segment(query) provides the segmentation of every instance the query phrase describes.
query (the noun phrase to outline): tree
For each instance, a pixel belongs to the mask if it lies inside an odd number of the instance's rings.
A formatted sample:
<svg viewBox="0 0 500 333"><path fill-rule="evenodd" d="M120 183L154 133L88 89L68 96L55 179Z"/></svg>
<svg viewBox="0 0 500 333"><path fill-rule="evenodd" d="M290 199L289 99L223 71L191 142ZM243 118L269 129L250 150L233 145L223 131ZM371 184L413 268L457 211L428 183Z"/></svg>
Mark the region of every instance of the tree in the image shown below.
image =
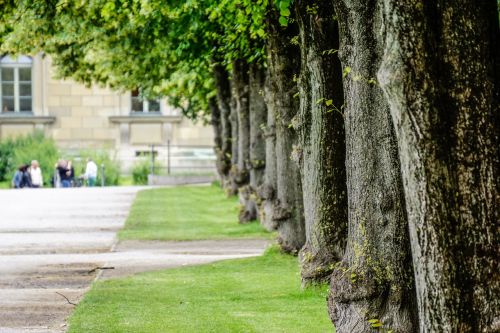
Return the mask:
<svg viewBox="0 0 500 333"><path fill-rule="evenodd" d="M418 330L416 313L412 265L409 243L406 212L395 133L390 116L389 105L375 79L382 58L383 42L380 37L381 18L376 15L377 1L339 0L334 2L335 11L339 20L340 40L339 54L344 70L344 90L345 102L344 113L346 137L346 155L348 210L348 228L347 245L342 261L336 266L332 275L329 302L330 315L338 332L371 332L373 324L397 332L414 332Z"/></svg>
<svg viewBox="0 0 500 333"><path fill-rule="evenodd" d="M378 76L390 105L392 118L397 134L413 256L421 332L496 332L500 330L500 279L498 261L500 257L500 99L500 39L498 18L495 1L479 1L431 2L411 1L403 5L395 1L383 1L383 23L385 27L384 53Z"/></svg>
<svg viewBox="0 0 500 333"><path fill-rule="evenodd" d="M270 7L266 22L268 40L269 96L270 105L269 110L274 112L276 140L275 146L277 175L276 180L276 190L275 197L267 196L268 200L273 200L272 219L278 231L278 242L285 251L296 253L301 249L305 241L304 220L301 181L298 167L291 159L297 138L297 134L292 126L292 120L298 111L299 106L298 99L293 97L297 92L297 86L293 79L297 76L300 65L299 48L290 42L298 33L298 28L294 23L284 27L279 23L280 15L272 3Z"/></svg>
<svg viewBox="0 0 500 333"><path fill-rule="evenodd" d="M345 159L345 138L344 121L342 111L344 102L341 65L337 55L339 45L337 24L334 11L330 1L318 1L312 2L299 0L294 2L299 28L299 40L301 52L301 71L298 82L300 103L300 111L295 118L294 127L299 132L298 151L297 157L301 172L306 230L306 243L300 253L302 279L304 283L328 282L334 264L342 258L347 236L347 197Z"/></svg>
<svg viewBox="0 0 500 333"><path fill-rule="evenodd" d="M213 70L217 95L218 108L220 112L220 128L219 128L221 140L220 148L216 150L218 172L221 178L221 186L226 189L229 183L230 184L229 174L231 166L232 140L232 128L230 116L231 114L231 91L229 78L229 74L225 67L219 63L214 61Z"/></svg>
<svg viewBox="0 0 500 333"><path fill-rule="evenodd" d="M208 6L209 17L223 32L217 37L226 41L220 44L220 50L223 61L231 71L231 87L234 101L232 114L234 135L233 144L237 143L238 151L233 153L228 192L235 194L237 188L241 205L239 219L242 224L257 219L258 201L257 189L263 182L263 172L265 165L265 142L262 136L262 125L265 121L267 110L266 106L261 95L265 78L263 50L263 40L264 32L262 28L262 23L265 13L261 2L245 1L240 2L230 1L220 1Z"/></svg>
<svg viewBox="0 0 500 333"><path fill-rule="evenodd" d="M265 170L263 182L258 188L258 191L261 202L259 213L259 217L260 223L269 231L277 230L277 221L273 219L273 215L274 209L277 204L277 179L278 175L276 153L276 123L273 98L270 87L269 76L265 85L265 97L267 108L267 120L266 125L262 127L265 140L265 147L266 151L265 160Z"/></svg>
<svg viewBox="0 0 500 333"><path fill-rule="evenodd" d="M264 136L264 129L267 123L267 106L264 97L265 82L267 76L267 72L261 64L250 64L249 77L249 88L250 108L249 112L250 116L250 175L249 184L245 190L245 194L248 198L246 201L247 205L244 211L247 215L242 220L247 221L258 219L258 212L262 199L258 197L258 189L264 182L264 178L266 163L266 142Z"/></svg>

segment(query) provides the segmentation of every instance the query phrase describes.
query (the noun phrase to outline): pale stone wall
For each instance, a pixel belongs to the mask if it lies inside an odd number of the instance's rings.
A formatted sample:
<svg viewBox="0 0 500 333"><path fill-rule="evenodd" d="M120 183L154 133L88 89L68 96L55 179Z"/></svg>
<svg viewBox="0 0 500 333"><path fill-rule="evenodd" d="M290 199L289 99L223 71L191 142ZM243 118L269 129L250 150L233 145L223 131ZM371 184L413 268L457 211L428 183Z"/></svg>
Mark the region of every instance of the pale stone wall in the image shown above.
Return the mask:
<svg viewBox="0 0 500 333"><path fill-rule="evenodd" d="M130 129L130 140L131 144L135 145L152 144L161 144L165 142L162 133L162 124L131 124Z"/></svg>
<svg viewBox="0 0 500 333"><path fill-rule="evenodd" d="M29 124L10 124L8 125L2 125L1 135L1 139L4 139L13 138L17 136L31 134L34 130L34 126Z"/></svg>
<svg viewBox="0 0 500 333"><path fill-rule="evenodd" d="M199 121L195 123L187 118L183 118L180 124L176 124L172 129L171 142L174 145L193 145L212 146L214 142L213 130L210 125L204 125Z"/></svg>
<svg viewBox="0 0 500 333"><path fill-rule="evenodd" d="M94 87L88 88L71 80L59 80L54 78L55 74L50 65L50 59L45 59L49 74L46 87L47 105L48 114L55 117L56 121L51 127L49 132L58 145L63 148L79 149L100 148L115 148L119 134L118 126L110 123L107 117L120 114L122 96L111 90L106 88Z"/></svg>
<svg viewBox="0 0 500 333"><path fill-rule="evenodd" d="M150 144L158 145L158 155L164 155L161 146L170 141L170 145L213 146L213 133L210 125L204 126L199 122L195 124L186 118L180 119L180 111L168 106L165 101L161 101L161 115L148 114L131 114L130 92L121 93L97 86L88 87L70 80L57 80L49 58L38 55L33 58L32 80L33 84L33 117L17 117L21 120L7 122L0 119L0 139L30 133L35 129L44 130L46 134L54 139L60 148L76 151L91 149L105 149L114 150L119 158L131 161L135 159L136 153L150 150ZM110 117L121 117L121 120L113 121Z"/></svg>

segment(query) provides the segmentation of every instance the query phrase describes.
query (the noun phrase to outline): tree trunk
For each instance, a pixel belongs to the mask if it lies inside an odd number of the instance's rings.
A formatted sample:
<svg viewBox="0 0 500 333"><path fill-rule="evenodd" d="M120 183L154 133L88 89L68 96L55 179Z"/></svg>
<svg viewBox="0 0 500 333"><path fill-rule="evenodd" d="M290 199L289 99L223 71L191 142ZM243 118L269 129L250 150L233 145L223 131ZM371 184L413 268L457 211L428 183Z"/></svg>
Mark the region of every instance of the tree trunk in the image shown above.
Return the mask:
<svg viewBox="0 0 500 333"><path fill-rule="evenodd" d="M257 194L257 189L263 182L265 166L265 156L266 150L265 141L263 135L263 127L266 124L267 110L263 95L265 76L265 72L261 66L255 63L250 65L249 70L249 97L250 101L249 108L250 139L249 154L250 155L248 164L250 175L249 184L240 188L240 201L242 205L240 216L240 222L244 223L252 221L257 219L258 211L258 206L260 203L260 199Z"/></svg>
<svg viewBox="0 0 500 333"><path fill-rule="evenodd" d="M251 162L250 177L250 184L254 190L263 183L265 170L265 165L266 149L264 135L264 130L267 119L267 107L263 96L266 77L266 72L260 65L252 64L250 66L250 123L250 158Z"/></svg>
<svg viewBox="0 0 500 333"><path fill-rule="evenodd" d="M223 179L223 172L222 168L223 160L221 159L222 143L222 136L221 113L216 101L217 100L213 97L208 100L208 105L210 110L211 116L211 124L213 129L214 135L214 150L216 157L216 164L220 179L222 185Z"/></svg>
<svg viewBox="0 0 500 333"><path fill-rule="evenodd" d="M237 107L236 98L233 92L234 90L234 82L231 82L230 87L231 87L230 112L231 136L231 165L229 175L229 180L226 185L225 189L227 196L232 196L238 194L238 186L237 181L238 171L238 144L239 140L238 119L238 112Z"/></svg>
<svg viewBox="0 0 500 333"><path fill-rule="evenodd" d="M298 91L294 78L298 73L300 66L299 48L291 43L291 39L296 36L298 32L295 25L291 24L286 28L281 27L278 22L279 15L274 8L274 3L270 2L271 9L267 17L268 41L268 61L270 84L270 100L273 104L272 108L276 117L276 131L277 203L274 208L273 219L277 225L278 235L278 242L283 250L292 253L298 253L305 241L305 237L301 182L298 166L291 159L296 138L296 134L291 125L293 118L299 110L298 100L292 96Z"/></svg>
<svg viewBox="0 0 500 333"><path fill-rule="evenodd" d="M248 188L250 172L250 104L249 65L245 60L235 60L233 63L233 75L232 79L233 85L233 93L235 97L238 120L238 162L233 170L234 178L238 188L240 202L239 223L245 223L251 221L251 219L256 217L256 211L246 209L249 208L250 194Z"/></svg>
<svg viewBox="0 0 500 333"><path fill-rule="evenodd" d="M384 98L382 90L373 80L380 63L382 46L377 38L381 29L381 21L376 0L334 0L335 10L339 19L340 39L341 47L339 53L346 75L344 80L345 104L346 156L348 207L348 233L347 246L342 262L337 265L332 275L329 303L330 314L338 332L371 332L376 328L402 333L414 332L418 330L414 286L405 207L396 140L388 104Z"/></svg>
<svg viewBox="0 0 500 333"><path fill-rule="evenodd" d="M217 165L217 169L221 179L221 184L222 188L227 188L229 181L229 173L231 166L231 122L230 117L231 109L230 107L231 93L228 72L221 64L214 64L213 69L217 94L218 109L220 110L220 131L221 141L219 149L216 149Z"/></svg>
<svg viewBox="0 0 500 333"><path fill-rule="evenodd" d="M293 126L299 131L300 153L298 155L301 172L306 232L306 243L300 252L302 280L304 284L325 282L329 279L334 264L342 258L347 236L347 196L345 162L345 138L344 121L341 111L343 104L342 68L337 53L339 45L337 23L332 5L330 0L317 1L312 6L310 1L300 0L296 2L297 20L300 28L301 62L301 72L299 80L300 102L300 111Z"/></svg>
<svg viewBox="0 0 500 333"><path fill-rule="evenodd" d="M269 76L265 82L264 91L264 95L267 108L267 121L263 133L265 140L265 164L264 183L258 188L259 197L262 201L259 211L259 219L261 224L269 231L273 231L277 229L277 224L275 220L273 220L273 212L277 203L277 175L276 142L275 117L274 107L275 103L272 97L269 85Z"/></svg>
<svg viewBox="0 0 500 333"><path fill-rule="evenodd" d="M384 0L384 19L386 38L384 59L378 76L390 103L392 117L397 132L410 229L421 332L500 332L500 275L499 271L500 243L500 59L499 26L495 0L432 1L412 0L404 4L391 0Z"/></svg>

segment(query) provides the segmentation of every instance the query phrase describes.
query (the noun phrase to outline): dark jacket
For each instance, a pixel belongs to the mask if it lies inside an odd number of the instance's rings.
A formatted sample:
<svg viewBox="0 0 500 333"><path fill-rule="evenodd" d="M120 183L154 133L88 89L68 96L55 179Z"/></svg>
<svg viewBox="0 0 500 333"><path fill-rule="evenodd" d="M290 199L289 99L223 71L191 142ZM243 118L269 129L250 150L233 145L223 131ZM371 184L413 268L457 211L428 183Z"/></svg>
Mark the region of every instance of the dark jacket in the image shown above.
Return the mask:
<svg viewBox="0 0 500 333"><path fill-rule="evenodd" d="M73 180L74 176L74 168L72 167L69 169L64 167L58 166L57 168L60 178L61 181L66 180L70 181ZM68 172L69 170L69 174Z"/></svg>

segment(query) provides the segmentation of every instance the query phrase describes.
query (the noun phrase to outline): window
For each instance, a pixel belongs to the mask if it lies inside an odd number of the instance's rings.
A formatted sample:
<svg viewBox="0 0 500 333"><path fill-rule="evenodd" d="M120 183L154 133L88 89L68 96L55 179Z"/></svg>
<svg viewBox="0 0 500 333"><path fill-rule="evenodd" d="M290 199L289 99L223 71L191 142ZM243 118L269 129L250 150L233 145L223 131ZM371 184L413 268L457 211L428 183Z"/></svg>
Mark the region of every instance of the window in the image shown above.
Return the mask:
<svg viewBox="0 0 500 333"><path fill-rule="evenodd" d="M135 156L138 157L150 157L152 152L149 150L145 151L135 151ZM158 155L158 151L153 151L153 155L155 157L159 156Z"/></svg>
<svg viewBox="0 0 500 333"><path fill-rule="evenodd" d="M132 113L160 113L160 100L147 100L142 97L138 89L131 91L131 109Z"/></svg>
<svg viewBox="0 0 500 333"><path fill-rule="evenodd" d="M20 56L15 58L8 56L3 56L0 61L0 87L1 113L17 112L32 112L32 58L25 56Z"/></svg>

